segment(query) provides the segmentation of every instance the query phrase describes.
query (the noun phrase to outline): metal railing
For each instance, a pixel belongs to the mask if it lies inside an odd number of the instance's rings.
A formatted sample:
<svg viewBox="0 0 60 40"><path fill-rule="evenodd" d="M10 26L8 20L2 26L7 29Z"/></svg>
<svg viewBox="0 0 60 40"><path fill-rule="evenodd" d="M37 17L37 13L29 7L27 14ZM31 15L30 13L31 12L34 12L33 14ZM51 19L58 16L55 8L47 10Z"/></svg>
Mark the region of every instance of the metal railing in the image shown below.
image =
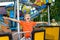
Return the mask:
<svg viewBox="0 0 60 40"><path fill-rule="evenodd" d="M24 36L25 37L24 35L22 38L22 34L25 35L25 33L29 32L31 35L31 32L30 31L27 31L23 32L19 32L20 36L20 39L18 37L18 32L16 32L12 34L13 38L13 40L21 40Z"/></svg>

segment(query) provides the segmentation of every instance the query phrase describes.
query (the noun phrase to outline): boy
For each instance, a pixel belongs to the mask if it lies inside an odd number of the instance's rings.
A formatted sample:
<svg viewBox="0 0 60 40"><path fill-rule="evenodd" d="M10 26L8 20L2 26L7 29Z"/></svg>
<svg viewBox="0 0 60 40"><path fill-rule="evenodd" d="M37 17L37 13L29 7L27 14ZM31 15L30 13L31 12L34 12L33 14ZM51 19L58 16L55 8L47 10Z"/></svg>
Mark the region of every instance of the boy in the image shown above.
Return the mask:
<svg viewBox="0 0 60 40"><path fill-rule="evenodd" d="M46 22L34 22L30 20L30 15L29 14L25 14L24 19L26 20L24 21L21 20L21 21L14 19L6 17L4 17L2 18L10 20L20 23L21 27L22 25L23 31L24 32L26 32L24 36L26 36L20 40L24 40L27 39L28 40L29 39L30 40L31 35L30 34L33 30L33 26L34 26L38 23L48 23Z"/></svg>
<svg viewBox="0 0 60 40"><path fill-rule="evenodd" d="M49 25L54 26L58 26L58 24L55 19L52 19L52 23Z"/></svg>

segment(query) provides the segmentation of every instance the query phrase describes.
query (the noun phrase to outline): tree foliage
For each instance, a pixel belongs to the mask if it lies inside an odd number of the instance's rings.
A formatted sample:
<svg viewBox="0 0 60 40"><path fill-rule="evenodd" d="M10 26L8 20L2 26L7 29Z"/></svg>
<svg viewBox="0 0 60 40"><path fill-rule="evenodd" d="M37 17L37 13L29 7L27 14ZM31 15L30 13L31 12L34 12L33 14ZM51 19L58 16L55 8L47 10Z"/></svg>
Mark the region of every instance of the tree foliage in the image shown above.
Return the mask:
<svg viewBox="0 0 60 40"><path fill-rule="evenodd" d="M50 4L50 20L54 18L55 19L57 20L55 21L60 21L60 0L56 0L56 1L52 7ZM46 15L42 17L43 21L48 21L48 13L46 12L41 13L44 15L45 13ZM40 14L37 18L39 19L37 21L41 19L40 16L41 16ZM34 21L36 19L35 17ZM47 8L46 9L47 11Z"/></svg>

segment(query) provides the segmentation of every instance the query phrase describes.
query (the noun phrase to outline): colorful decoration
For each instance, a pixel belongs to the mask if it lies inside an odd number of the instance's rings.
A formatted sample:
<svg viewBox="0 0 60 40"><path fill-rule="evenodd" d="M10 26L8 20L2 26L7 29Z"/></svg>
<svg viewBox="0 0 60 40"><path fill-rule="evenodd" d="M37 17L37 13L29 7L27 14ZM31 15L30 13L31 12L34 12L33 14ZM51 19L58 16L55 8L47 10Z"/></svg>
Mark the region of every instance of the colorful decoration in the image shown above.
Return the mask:
<svg viewBox="0 0 60 40"><path fill-rule="evenodd" d="M47 3L52 3L52 0L36 0L34 4L35 4L39 6L41 6Z"/></svg>
<svg viewBox="0 0 60 40"><path fill-rule="evenodd" d="M44 4L46 4L46 0L42 0L44 1Z"/></svg>
<svg viewBox="0 0 60 40"><path fill-rule="evenodd" d="M29 13L31 8L31 6L28 6L24 5L23 9L22 7L22 12L25 13Z"/></svg>
<svg viewBox="0 0 60 40"><path fill-rule="evenodd" d="M10 18L14 18L14 10L10 10Z"/></svg>
<svg viewBox="0 0 60 40"><path fill-rule="evenodd" d="M41 5L45 4L44 3L44 0L41 0Z"/></svg>
<svg viewBox="0 0 60 40"><path fill-rule="evenodd" d="M28 2L28 0L21 0L22 3Z"/></svg>
<svg viewBox="0 0 60 40"><path fill-rule="evenodd" d="M36 0L36 2L40 2L40 0Z"/></svg>
<svg viewBox="0 0 60 40"><path fill-rule="evenodd" d="M46 5L42 5L41 8L42 9L46 8L47 6Z"/></svg>
<svg viewBox="0 0 60 40"><path fill-rule="evenodd" d="M33 18L37 16L38 14L38 10L37 12L36 8L32 7L34 8L31 8L30 12L31 18Z"/></svg>
<svg viewBox="0 0 60 40"><path fill-rule="evenodd" d="M34 14L35 8L31 8L30 13L31 15Z"/></svg>
<svg viewBox="0 0 60 40"><path fill-rule="evenodd" d="M10 12L8 10L7 13L8 17L10 14Z"/></svg>
<svg viewBox="0 0 60 40"><path fill-rule="evenodd" d="M0 21L2 19L3 15L1 13L0 16Z"/></svg>
<svg viewBox="0 0 60 40"><path fill-rule="evenodd" d="M25 3L31 1L29 0L21 0L22 3Z"/></svg>
<svg viewBox="0 0 60 40"><path fill-rule="evenodd" d="M5 7L6 8L13 7L14 5L15 4L10 4Z"/></svg>
<svg viewBox="0 0 60 40"><path fill-rule="evenodd" d="M46 3L46 0L36 0L35 3L36 5L41 6Z"/></svg>
<svg viewBox="0 0 60 40"><path fill-rule="evenodd" d="M52 0L49 0L49 3L52 3Z"/></svg>
<svg viewBox="0 0 60 40"><path fill-rule="evenodd" d="M40 0L36 0L34 4L35 4L39 6L41 6L41 1Z"/></svg>
<svg viewBox="0 0 60 40"><path fill-rule="evenodd" d="M46 4L47 3L50 1L46 0Z"/></svg>

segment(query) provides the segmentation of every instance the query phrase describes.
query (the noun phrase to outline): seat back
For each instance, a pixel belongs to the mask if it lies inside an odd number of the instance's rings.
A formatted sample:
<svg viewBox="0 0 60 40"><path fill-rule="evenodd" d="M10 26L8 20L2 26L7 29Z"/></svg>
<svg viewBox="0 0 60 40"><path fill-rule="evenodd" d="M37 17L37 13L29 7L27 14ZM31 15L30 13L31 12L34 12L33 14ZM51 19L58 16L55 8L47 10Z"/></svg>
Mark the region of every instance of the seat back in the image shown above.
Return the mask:
<svg viewBox="0 0 60 40"><path fill-rule="evenodd" d="M0 33L0 40L12 40L12 35L9 33Z"/></svg>
<svg viewBox="0 0 60 40"><path fill-rule="evenodd" d="M36 30L32 32L32 40L45 40L45 30Z"/></svg>

